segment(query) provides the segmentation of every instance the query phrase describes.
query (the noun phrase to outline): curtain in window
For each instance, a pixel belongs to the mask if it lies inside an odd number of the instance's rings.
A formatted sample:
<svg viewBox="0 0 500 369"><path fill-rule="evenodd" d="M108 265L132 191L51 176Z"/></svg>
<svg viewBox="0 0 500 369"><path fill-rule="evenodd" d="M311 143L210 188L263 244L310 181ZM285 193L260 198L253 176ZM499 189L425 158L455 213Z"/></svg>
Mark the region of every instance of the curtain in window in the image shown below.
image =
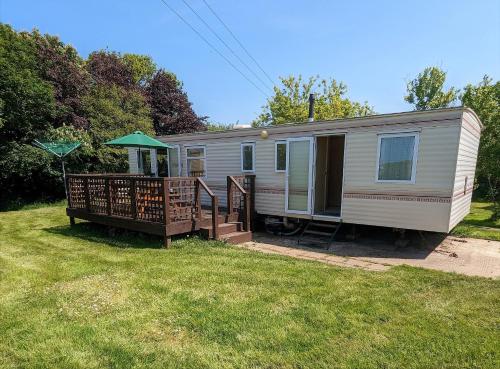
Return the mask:
<svg viewBox="0 0 500 369"><path fill-rule="evenodd" d="M411 180L415 138L414 136L405 136L401 137L385 137L381 138L378 177L379 180Z"/></svg>

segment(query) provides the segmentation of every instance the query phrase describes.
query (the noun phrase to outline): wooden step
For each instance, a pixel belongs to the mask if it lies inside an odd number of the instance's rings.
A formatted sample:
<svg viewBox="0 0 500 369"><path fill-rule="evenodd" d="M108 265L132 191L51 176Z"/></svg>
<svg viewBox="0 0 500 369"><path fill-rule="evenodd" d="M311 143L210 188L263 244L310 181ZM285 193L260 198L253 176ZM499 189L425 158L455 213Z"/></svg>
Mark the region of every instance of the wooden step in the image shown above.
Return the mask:
<svg viewBox="0 0 500 369"><path fill-rule="evenodd" d="M336 223L327 223L311 222L310 225L312 227L318 227L322 228L335 229L340 224Z"/></svg>
<svg viewBox="0 0 500 369"><path fill-rule="evenodd" d="M208 215L204 214L203 218L200 222L200 226L203 227L211 227L212 223L212 219L210 215ZM224 215L219 215L218 223L221 224L226 223L226 216Z"/></svg>
<svg viewBox="0 0 500 369"><path fill-rule="evenodd" d="M230 233L238 232L242 230L242 226L241 222L233 222L229 223L225 223L219 224L218 231L219 229L219 236L224 235ZM204 238L209 239L213 237L213 230L211 226L204 226L200 228L200 233Z"/></svg>
<svg viewBox="0 0 500 369"><path fill-rule="evenodd" d="M225 234L221 236L220 237L221 240L227 242L231 244L238 244L251 241L252 239L252 232L248 232L242 231L244 232L236 232Z"/></svg>
<svg viewBox="0 0 500 369"><path fill-rule="evenodd" d="M320 236L331 237L332 233L331 232L327 232L312 230L308 229L304 231L303 234L311 234Z"/></svg>

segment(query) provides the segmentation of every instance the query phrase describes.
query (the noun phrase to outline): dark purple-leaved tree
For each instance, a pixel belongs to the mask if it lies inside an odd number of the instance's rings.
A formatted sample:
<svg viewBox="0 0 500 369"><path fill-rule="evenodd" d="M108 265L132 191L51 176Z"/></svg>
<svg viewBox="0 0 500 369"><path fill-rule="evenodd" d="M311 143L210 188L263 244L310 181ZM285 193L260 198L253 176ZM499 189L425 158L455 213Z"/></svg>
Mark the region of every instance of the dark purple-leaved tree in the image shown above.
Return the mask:
<svg viewBox="0 0 500 369"><path fill-rule="evenodd" d="M134 82L133 70L125 63L123 61L119 53L109 52L100 50L102 51L92 52L88 58L86 66L94 81L100 85L110 85L112 84L128 90L134 89L138 87Z"/></svg>
<svg viewBox="0 0 500 369"><path fill-rule="evenodd" d="M168 135L182 133L186 133L206 130L206 117L200 117L195 114L189 101L187 95L182 89L180 84L173 74L160 69L155 74L146 89L146 93L150 104L154 127L155 131L157 135Z"/></svg>
<svg viewBox="0 0 500 369"><path fill-rule="evenodd" d="M38 62L37 66L43 79L47 81L53 86L54 96L56 103L56 108L54 126L58 127L63 124L70 124L77 128L88 128L88 123L82 105L82 97L88 92L89 82L89 76L83 67L83 61L79 56L77 52L72 46L62 43L57 36L42 35L36 30L30 33L38 56Z"/></svg>

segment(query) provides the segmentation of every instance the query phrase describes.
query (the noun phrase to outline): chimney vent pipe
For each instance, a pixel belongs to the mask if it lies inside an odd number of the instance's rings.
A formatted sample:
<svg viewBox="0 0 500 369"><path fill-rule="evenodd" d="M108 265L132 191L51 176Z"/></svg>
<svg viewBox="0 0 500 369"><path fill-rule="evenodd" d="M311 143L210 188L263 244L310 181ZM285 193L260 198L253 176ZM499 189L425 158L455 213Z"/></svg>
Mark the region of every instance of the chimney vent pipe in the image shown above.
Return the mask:
<svg viewBox="0 0 500 369"><path fill-rule="evenodd" d="M314 120L314 110L315 98L315 94L311 93L309 96L309 111L308 122L313 122Z"/></svg>

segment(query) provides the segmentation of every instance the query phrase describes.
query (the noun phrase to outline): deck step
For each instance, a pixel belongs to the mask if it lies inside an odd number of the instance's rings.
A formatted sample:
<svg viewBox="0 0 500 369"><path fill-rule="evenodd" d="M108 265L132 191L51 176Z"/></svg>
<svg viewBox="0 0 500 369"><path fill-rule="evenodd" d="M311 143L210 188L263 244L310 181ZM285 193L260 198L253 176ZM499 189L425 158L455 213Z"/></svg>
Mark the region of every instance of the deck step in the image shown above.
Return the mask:
<svg viewBox="0 0 500 369"><path fill-rule="evenodd" d="M326 244L326 248L330 249L329 248L335 237L341 225L341 222L335 224L327 223L314 222L310 221L306 226L299 237L297 242L299 243ZM313 237L315 236L321 236L319 237Z"/></svg>
<svg viewBox="0 0 500 369"><path fill-rule="evenodd" d="M240 222L229 222L227 223L223 223L219 224L218 228L219 232L219 236L231 233L238 232L242 230L242 223ZM200 232L203 237L207 239L212 238L213 236L213 228L210 226L204 226L200 228Z"/></svg>
<svg viewBox="0 0 500 369"><path fill-rule="evenodd" d="M236 232L225 234L221 236L220 237L221 240L232 244L238 244L251 241L252 239L252 232L251 232L239 231L241 232Z"/></svg>
<svg viewBox="0 0 500 369"><path fill-rule="evenodd" d="M303 234L311 234L321 236L331 237L331 232L318 231L314 230L308 229L304 231Z"/></svg>
<svg viewBox="0 0 500 369"><path fill-rule="evenodd" d="M333 224L329 223L328 223L310 222L309 225L311 227L315 227L331 229L336 229L338 225L338 223Z"/></svg>

